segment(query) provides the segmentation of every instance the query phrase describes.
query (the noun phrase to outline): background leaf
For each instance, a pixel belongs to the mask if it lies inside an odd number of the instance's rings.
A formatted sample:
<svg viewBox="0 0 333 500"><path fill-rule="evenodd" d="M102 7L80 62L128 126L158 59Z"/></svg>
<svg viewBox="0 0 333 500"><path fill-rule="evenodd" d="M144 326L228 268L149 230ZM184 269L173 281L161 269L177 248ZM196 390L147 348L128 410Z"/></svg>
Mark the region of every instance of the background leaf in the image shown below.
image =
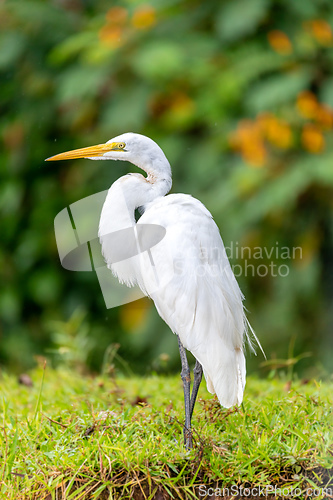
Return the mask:
<svg viewBox="0 0 333 500"><path fill-rule="evenodd" d="M223 41L234 41L239 39L254 32L266 14L268 3L266 0L253 0L249 1L245 0L236 0L232 2L224 2L224 3L218 14L216 25L218 34Z"/></svg>

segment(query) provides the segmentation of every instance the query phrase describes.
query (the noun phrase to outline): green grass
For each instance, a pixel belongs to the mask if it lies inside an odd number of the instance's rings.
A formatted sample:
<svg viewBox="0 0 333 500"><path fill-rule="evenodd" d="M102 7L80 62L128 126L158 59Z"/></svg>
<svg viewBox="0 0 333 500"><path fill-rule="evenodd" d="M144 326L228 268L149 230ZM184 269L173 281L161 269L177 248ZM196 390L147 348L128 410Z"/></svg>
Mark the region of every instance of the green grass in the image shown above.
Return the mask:
<svg viewBox="0 0 333 500"><path fill-rule="evenodd" d="M0 382L1 392L0 499L79 499L152 498L204 498L208 488L246 487L271 486L284 489L285 496L288 488L298 488L301 493L293 498L306 498L306 488L333 488L332 471L333 464L332 397L333 384L310 381L305 384L296 381L291 384L276 379L268 380L248 379L243 406L229 410L223 409L202 384L193 419L194 433L194 449L186 453L182 441L183 397L180 377L119 378L115 380L105 377L85 377L71 371L46 369L39 368L32 372L33 388L19 385L16 378L3 373ZM327 498L324 493L316 491L316 498Z"/></svg>

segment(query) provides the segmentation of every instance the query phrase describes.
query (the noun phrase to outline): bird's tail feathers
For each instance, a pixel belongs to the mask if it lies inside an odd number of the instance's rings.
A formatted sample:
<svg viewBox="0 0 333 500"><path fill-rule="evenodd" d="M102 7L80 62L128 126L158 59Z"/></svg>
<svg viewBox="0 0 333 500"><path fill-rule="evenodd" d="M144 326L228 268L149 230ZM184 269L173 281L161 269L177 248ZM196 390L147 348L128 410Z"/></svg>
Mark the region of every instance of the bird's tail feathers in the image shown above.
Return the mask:
<svg viewBox="0 0 333 500"><path fill-rule="evenodd" d="M243 396L245 385L246 371L244 354L242 348L236 348L233 352L226 355L220 366L216 366L217 369L215 373L211 373L211 384L215 390L209 392L215 392L222 406L228 408L232 406L242 404ZM208 390L210 390L210 384L207 383Z"/></svg>
<svg viewBox="0 0 333 500"><path fill-rule="evenodd" d="M207 340L206 349L202 348L191 350L195 357L202 365L208 391L213 394L215 393L223 407L228 408L234 405L241 404L243 398L243 394L245 386L246 370L244 353L242 347L238 347L230 349L225 343L211 345L213 344Z"/></svg>
<svg viewBox="0 0 333 500"><path fill-rule="evenodd" d="M252 327L244 312L244 327L245 339L249 346L251 350L254 354L258 354L256 352L255 346L254 344L256 343L260 349L265 359L267 359L265 353L261 344Z"/></svg>

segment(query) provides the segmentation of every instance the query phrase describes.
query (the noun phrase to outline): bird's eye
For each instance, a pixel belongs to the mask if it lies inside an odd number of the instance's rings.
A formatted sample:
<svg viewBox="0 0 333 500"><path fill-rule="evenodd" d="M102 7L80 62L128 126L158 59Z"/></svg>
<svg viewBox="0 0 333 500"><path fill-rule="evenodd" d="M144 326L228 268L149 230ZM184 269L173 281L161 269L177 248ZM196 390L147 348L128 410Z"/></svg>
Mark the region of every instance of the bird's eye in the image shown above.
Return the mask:
<svg viewBox="0 0 333 500"><path fill-rule="evenodd" d="M120 149L124 149L125 147L125 143L118 143L118 148Z"/></svg>

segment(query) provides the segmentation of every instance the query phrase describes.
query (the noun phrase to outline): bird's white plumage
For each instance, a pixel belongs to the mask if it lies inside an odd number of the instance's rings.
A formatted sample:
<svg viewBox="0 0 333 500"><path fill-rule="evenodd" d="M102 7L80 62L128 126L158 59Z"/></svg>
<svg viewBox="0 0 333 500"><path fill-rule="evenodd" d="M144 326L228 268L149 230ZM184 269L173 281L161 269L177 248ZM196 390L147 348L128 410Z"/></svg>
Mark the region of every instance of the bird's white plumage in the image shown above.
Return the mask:
<svg viewBox="0 0 333 500"><path fill-rule="evenodd" d="M188 195L177 194L167 196L149 205L137 224L159 224L166 228L165 238L151 250L151 256L156 270L154 274L147 251L141 255L141 272L138 284L151 296L160 315L173 331L178 334L185 348L189 350L202 365L208 389L212 393L216 393L222 405L226 407L241 403L245 384L245 360L243 350L243 339L245 324L241 293L228 261L218 229L209 212L199 201ZM156 274L162 285L156 289Z"/></svg>
<svg viewBox="0 0 333 500"><path fill-rule="evenodd" d="M244 338L246 334L247 324L242 301L243 297L230 266L219 231L211 215L201 202L188 195L182 194L165 195L171 187L171 173L170 166L163 152L152 140L137 134L124 134L111 141L121 141L126 144L126 152L106 153L104 158L129 160L147 172L147 179L139 174L128 174L117 180L110 188L101 215L99 233L103 254L108 266L121 281L129 285L138 284L145 294L152 298L161 317L180 338L182 343L202 365L208 390L216 393L222 405L226 407L241 403L245 384ZM123 228L142 225L157 224L166 228L165 237L148 252L143 252L125 261L116 263L111 260L106 235ZM144 213L136 224L134 213L137 207L144 207Z"/></svg>

